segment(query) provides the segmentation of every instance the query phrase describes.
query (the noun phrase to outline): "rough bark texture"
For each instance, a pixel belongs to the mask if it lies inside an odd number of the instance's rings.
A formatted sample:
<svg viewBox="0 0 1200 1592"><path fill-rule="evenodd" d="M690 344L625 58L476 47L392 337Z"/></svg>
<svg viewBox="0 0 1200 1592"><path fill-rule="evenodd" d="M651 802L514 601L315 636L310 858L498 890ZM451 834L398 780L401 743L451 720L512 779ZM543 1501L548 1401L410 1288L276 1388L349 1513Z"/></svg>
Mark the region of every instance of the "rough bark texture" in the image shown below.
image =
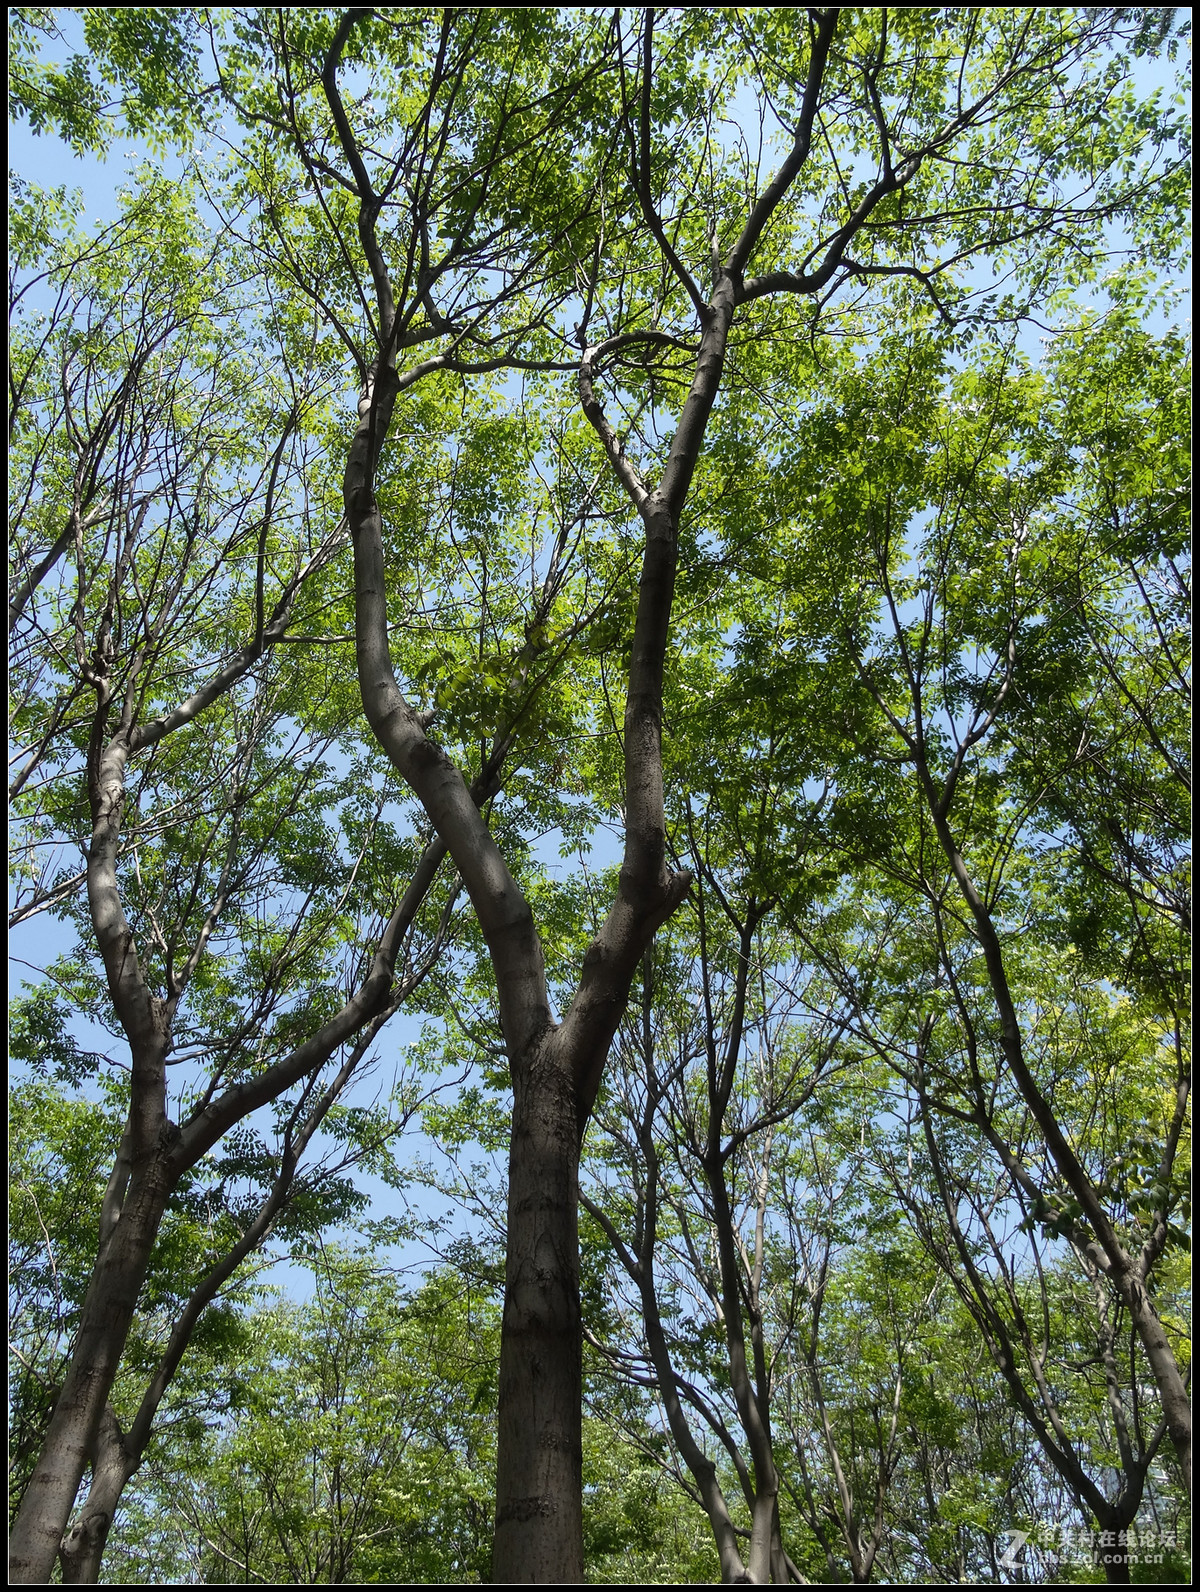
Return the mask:
<svg viewBox="0 0 1200 1592"><path fill-rule="evenodd" d="M515 1080L509 1167L508 1236L499 1382L498 1479L492 1577L499 1582L583 1581L581 1413L582 1389L577 1200L577 1100L573 1080L548 1041Z"/></svg>
<svg viewBox="0 0 1200 1592"><path fill-rule="evenodd" d="M105 1406L92 1455L92 1479L86 1502L77 1519L63 1539L59 1554L63 1584L97 1584L104 1549L120 1497L126 1483L136 1467L137 1459L130 1454L111 1407Z"/></svg>

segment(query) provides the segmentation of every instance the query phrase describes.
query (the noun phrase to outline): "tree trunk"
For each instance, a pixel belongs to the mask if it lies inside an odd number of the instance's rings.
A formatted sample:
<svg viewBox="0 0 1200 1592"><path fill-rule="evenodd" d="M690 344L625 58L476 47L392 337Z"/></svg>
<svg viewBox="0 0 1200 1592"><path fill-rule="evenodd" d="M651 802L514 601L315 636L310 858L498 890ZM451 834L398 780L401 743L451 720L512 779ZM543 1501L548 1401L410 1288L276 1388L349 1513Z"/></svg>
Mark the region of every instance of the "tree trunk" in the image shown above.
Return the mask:
<svg viewBox="0 0 1200 1592"><path fill-rule="evenodd" d="M116 1376L172 1180L166 1173L166 1155L160 1153L134 1176L117 1224L104 1242L86 1296L66 1378L10 1539L10 1578L15 1583L48 1584L60 1550L63 1528L75 1501L83 1474L95 1451L108 1396Z"/></svg>
<svg viewBox="0 0 1200 1592"><path fill-rule="evenodd" d="M102 1414L92 1461L92 1478L85 1503L77 1520L62 1540L60 1551L63 1584L98 1584L103 1552L121 1494L136 1466L136 1460L129 1453L117 1419L109 1405Z"/></svg>
<svg viewBox="0 0 1200 1592"><path fill-rule="evenodd" d="M510 1149L506 1278L499 1383L498 1481L492 1579L497 1583L582 1582L582 1383L577 1211L578 1117L576 1090L552 1043L543 1041L526 1067L514 1068L514 1106Z"/></svg>
<svg viewBox="0 0 1200 1592"><path fill-rule="evenodd" d="M747 1569L749 1579L752 1584L772 1584L777 1563L773 1551L777 1534L777 1493L761 1488L756 1493L752 1513L751 1541Z"/></svg>
<svg viewBox="0 0 1200 1592"><path fill-rule="evenodd" d="M1107 1584L1127 1585L1131 1584L1131 1579L1127 1547L1120 1545L1114 1545L1110 1547L1101 1547L1098 1551L1101 1558Z"/></svg>
<svg viewBox="0 0 1200 1592"><path fill-rule="evenodd" d="M380 208L339 97L336 80L343 48L364 10L345 14L326 58L322 82L359 194L359 233L375 286L380 342L363 394L342 484L354 552L356 657L364 711L373 731L448 847L472 901L495 972L499 1012L514 1083L505 1300L501 1352L497 1506L493 1569L497 1581L582 1580L581 1321L578 1284L577 1175L580 1142L640 957L690 887L690 875L668 871L661 746L663 695L681 517L721 379L728 336L747 261L768 220L806 160L824 66L837 15L822 16L810 63L801 123L791 155L752 211L706 303L689 276L685 284L703 327L693 378L657 490L647 488L604 413L595 389L596 369L611 345L583 346L578 378L581 407L646 530L630 658L624 723L625 847L616 899L584 959L575 997L559 1029L553 1027L540 945L531 909L456 769L401 692L389 645L382 514L375 492L375 473L397 398L430 364L400 376L396 369L396 301L375 227ZM653 8L644 16L642 153L648 154ZM638 191L648 224L675 269L686 277L653 211L648 184ZM764 1573L770 1574L770 1518L761 1533ZM857 216L898 185L892 178Z"/></svg>
<svg viewBox="0 0 1200 1592"><path fill-rule="evenodd" d="M1170 1435L1180 1463L1186 1493L1191 1497L1191 1408L1187 1388L1159 1316L1137 1265L1131 1262L1124 1275L1114 1266L1114 1278L1122 1300L1126 1304L1152 1370Z"/></svg>
<svg viewBox="0 0 1200 1592"><path fill-rule="evenodd" d="M180 1129L161 1113L162 1089L150 1090L151 1100L139 1099L136 1077L130 1112L141 1108L143 1137L149 1133L150 1112L159 1111L157 1140L146 1157L130 1170L131 1131L126 1130L102 1208L100 1251L84 1304L66 1378L10 1539L10 1579L17 1583L48 1583L86 1466L92 1461L101 1422L118 1369L167 1201L182 1175L227 1130L317 1067L384 1008L392 988L397 949L427 890L443 851L437 846L428 848L409 888L385 929L366 980L336 1015L267 1072L233 1086ZM66 1549L81 1564L91 1562L92 1548L78 1539ZM146 1418L146 1430L133 1439L133 1453L141 1456L161 1387ZM107 1523L95 1544L96 1556L103 1552ZM116 1510L97 1497L97 1514ZM176 1346L181 1356L187 1339ZM165 1050L165 1029L159 1047Z"/></svg>
<svg viewBox="0 0 1200 1592"><path fill-rule="evenodd" d="M714 1537L720 1563L722 1584L738 1584L747 1578L735 1528L713 1463L696 1442L682 1408L659 1311L654 1282L653 1249L657 1236L654 1207L646 1220L646 1248L641 1258L642 1270L639 1281L647 1341L672 1435L699 1491Z"/></svg>

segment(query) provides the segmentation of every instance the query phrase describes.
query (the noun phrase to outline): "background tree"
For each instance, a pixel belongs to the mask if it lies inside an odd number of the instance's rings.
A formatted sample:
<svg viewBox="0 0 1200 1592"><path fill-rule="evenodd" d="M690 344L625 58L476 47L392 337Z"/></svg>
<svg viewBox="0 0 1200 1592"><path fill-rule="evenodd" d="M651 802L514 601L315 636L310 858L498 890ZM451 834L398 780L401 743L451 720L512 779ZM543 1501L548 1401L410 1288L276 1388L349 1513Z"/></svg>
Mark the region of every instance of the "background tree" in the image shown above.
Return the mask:
<svg viewBox="0 0 1200 1592"><path fill-rule="evenodd" d="M598 362L616 353L637 322L590 346L586 337L601 283L594 273L579 326L581 406L647 533L625 698L625 859L619 896L584 963L579 988L560 1027L554 1025L544 984L543 959L527 902L447 762L400 690L388 649L383 573L384 521L373 489L378 457L405 384L392 351L405 335L407 308L398 306L378 221L404 164L397 156L371 174L336 87L336 73L361 15L348 12L322 67L322 81L357 200L360 234L374 286L378 349L345 477L346 507L356 549L356 628L364 706L372 728L448 842L488 942L515 1088L508 1233L510 1266L502 1374L495 1573L500 1576L578 1575L576 1392L578 1385L575 1202L576 1148L636 966L649 939L682 898L687 880L667 872L661 786L662 685L682 517L722 375L736 309L779 294L815 295L876 273L914 276L925 283L979 251L998 256L1032 235L1047 243L1033 252L1040 287L1062 249L1064 227L1127 206L1134 194L1101 178L1098 206L1047 191L1047 167L1030 167L1019 149L1029 126L1055 118L1055 168L1074 159L1056 127L1095 112L1094 88L1084 72L1064 105L1058 78L1116 40L1091 13L1066 34L1040 35L1024 15L1020 26L973 30L964 50L974 66L973 99L963 96L965 66L952 78L946 58L928 53L921 31L882 13L873 37L839 36L836 13L811 13L771 59L805 63L778 91L796 130L791 151L773 179L759 190L756 175L732 204L724 192L700 229L705 200L717 197L702 181L694 208L655 161L654 11L645 12L636 78L624 101L630 195L664 270L662 300L638 336L659 343L668 313L675 337L699 339L695 365L661 469L635 463L596 394ZM807 171L820 106L822 139L832 152L822 233L804 255L782 217L815 177ZM836 186L839 142L873 149L877 173L857 197ZM974 175L987 173L988 193L964 227L957 167L946 164L957 141ZM705 295L686 258L693 233L704 236L712 289ZM927 72L928 96L918 111L905 86ZM773 269L772 249L795 250L799 270ZM918 246L941 257L934 268L914 263ZM886 256L893 211L900 258ZM562 1474L546 1475L546 1454L562 1455ZM746 277L761 243L764 274ZM537 1257L546 1249L558 1257L550 1275ZM988 145L987 164L969 140L981 134ZM885 109L892 94L904 105L893 120ZM683 255L663 227L664 210ZM861 259L847 251L870 242Z"/></svg>
<svg viewBox="0 0 1200 1592"><path fill-rule="evenodd" d="M237 1356L212 1367L213 1382L227 1391L229 1413L223 1427L190 1432L176 1426L126 1494L105 1578L143 1583L163 1576L213 1583L410 1581L471 1583L487 1578L492 1532L499 1319L496 1280L446 1267L427 1274L419 1287L407 1289L372 1256L322 1246L308 1256L315 1291L303 1304L280 1300L243 1314ZM703 1541L675 1498L663 1498L661 1476L592 1420L586 1429L588 1579L622 1581L632 1570L640 1581L676 1581L681 1573L709 1572Z"/></svg>
<svg viewBox="0 0 1200 1592"><path fill-rule="evenodd" d="M304 1092L340 1046L393 1006L395 958L412 955L399 989L419 983L429 951L405 942L442 853L428 850L413 890L397 909L391 881L379 875L348 914L363 852L384 830L351 779L335 777L326 759L337 732L303 725L307 682L269 656L293 617L296 594L336 551L342 533L302 491L306 436L324 393L303 391L285 357L275 377L284 394L260 392L239 365L242 304L219 295L235 260L204 237L185 192L150 188L99 245L24 233L28 249L46 248L57 310L39 323L30 279L19 285L13 485L17 535L30 549L13 608L18 878L14 922L48 910L76 924L80 950L59 959L19 1013L28 1060L63 1060L74 1082L94 1064L63 1031L72 1003L129 1047L126 1121L104 1197L97 1202L99 1257L73 1327L75 1341L14 1532L14 1561L48 1576L85 1463L95 1460L97 1436L167 1201L226 1130L298 1084ZM268 1155L290 1159L311 1134L326 1083L285 1108ZM161 267L132 298L127 283L146 254L149 225ZM182 1130L168 1116L168 1068L178 1065L185 1120ZM234 1151L233 1176L256 1173L253 1138ZM94 1514L87 1536L99 1553L112 1500ZM136 1465L144 1430L116 1467ZM197 285L207 274L213 297L201 304ZM256 457L255 436L265 426L269 443ZM74 558L63 565L65 521ZM62 859L78 846L83 869Z"/></svg>
<svg viewBox="0 0 1200 1592"><path fill-rule="evenodd" d="M867 692L901 744L893 762L912 774L892 782L884 799L911 824L882 855L894 909L879 912L867 959L856 914L852 941L824 956L872 1044L903 1076L922 1134L948 1236L938 1241L913 1192L911 1154L893 1172L896 1191L967 1302L1012 1392L1078 1501L1103 1532L1118 1533L1134 1519L1151 1462L1169 1430L1187 1483L1189 1412L1173 1314L1161 1319L1144 1285L1183 1230L1173 1230L1190 1073L1183 1056L1181 929L1187 918L1183 834L1166 800L1142 805L1141 869L1158 856L1162 882L1131 895L1118 870L1089 868L1087 831L1062 834L1063 790L1076 787L1075 767L1130 754L1143 792L1178 783L1177 711L1163 686L1152 751L1145 738L1146 705L1114 669L1108 640L1099 654L1084 644L1105 625L1135 633L1156 627L1139 596L1148 575L1129 565L1128 543L1174 570L1174 492L1158 472L1144 498L1127 493L1113 534L1109 469L1082 440L1071 416L1078 331L1039 378L1009 352L951 382L957 394L929 465L908 443L927 389L918 364L902 355L891 397L879 366L870 399L881 433L905 440L884 484L864 476L858 510L871 530L875 567L866 582L850 582L836 630ZM1111 387L1100 402L1130 406L1122 433L1140 456L1173 379L1174 343L1155 349L1118 299L1107 325L1088 328L1100 373L1112 359L1128 371L1119 399ZM1089 1469L1046 1364L1052 1340L1089 1337L1114 1426L1090 1464L1118 1469L1115 1495ZM1157 948L1104 969L1122 991L1116 999L1096 986L1094 956L1063 923L1063 895L1081 912L1082 867L1092 877L1094 920L1120 912L1124 944ZM1090 1325L1049 1330L1049 1312L1062 1308L1057 1261L1040 1254L1035 1232L1070 1244L1096 1315ZM1181 697L1188 690L1184 653L1158 622L1163 676ZM1159 1413L1147 1418L1135 1362L1144 1353L1158 1390ZM1109 1136L1117 1122L1149 1129L1136 1150ZM1131 336L1138 347L1145 388L1116 352ZM1114 1352L1119 1318L1136 1332L1127 1364ZM1009 1245L1015 1241L1037 1268L1018 1284ZM882 595L885 640L870 637L874 591ZM903 531L923 511L932 521L914 547ZM835 488L841 521L849 498L843 471ZM1026 434L1019 416L1031 399L1037 407ZM1127 1183L1125 1162L1146 1166ZM1131 1194L1142 1212L1129 1227Z"/></svg>
<svg viewBox="0 0 1200 1592"><path fill-rule="evenodd" d="M611 1243L631 1308L614 1317L600 1304L590 1329L616 1369L638 1374L657 1390L676 1450L710 1519L724 1578L787 1581L793 1576L780 1531L778 1470L771 1436L775 1346L766 1335L767 1299L788 1267L774 1252L779 1155L785 1155L790 1125L840 1055L838 1015L776 934L771 848L782 828L775 787L791 788L783 769L764 760L756 800L746 801L747 773L712 792L689 791L686 816L687 858L696 881L686 919L669 941L664 933L643 961L640 1012L618 1034L611 1085L603 1092L589 1139L583 1206ZM732 1464L751 1523L748 1533L726 1497L710 1447ZM736 669L712 707L716 717L742 698Z"/></svg>

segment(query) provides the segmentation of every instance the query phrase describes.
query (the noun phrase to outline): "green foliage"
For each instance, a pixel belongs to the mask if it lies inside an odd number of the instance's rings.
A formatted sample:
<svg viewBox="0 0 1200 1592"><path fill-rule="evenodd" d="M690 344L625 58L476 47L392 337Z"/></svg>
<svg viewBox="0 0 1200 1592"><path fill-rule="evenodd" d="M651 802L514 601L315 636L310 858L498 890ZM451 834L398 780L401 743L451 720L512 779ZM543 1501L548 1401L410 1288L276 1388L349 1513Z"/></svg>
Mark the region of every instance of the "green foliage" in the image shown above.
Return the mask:
<svg viewBox="0 0 1200 1592"><path fill-rule="evenodd" d="M176 1577L223 1585L242 1578L373 1583L477 1583L487 1578L490 1557L499 1325L495 1298L449 1269L429 1273L419 1288L408 1291L367 1258L325 1248L310 1261L313 1291L306 1304L283 1300L240 1318L236 1352L210 1373L227 1394L229 1414L220 1427L199 1432L174 1425L127 1494L105 1579L143 1585L162 1579L168 1565ZM585 1525L590 1580L660 1583L711 1576L711 1561L696 1522L682 1514L656 1468L633 1448L614 1447L610 1430L595 1417L585 1435Z"/></svg>
<svg viewBox="0 0 1200 1592"><path fill-rule="evenodd" d="M33 134L56 133L76 153L105 151L113 135L118 113L129 132L162 149L185 138L193 125L187 98L198 40L197 16L186 8L108 7L72 8L81 19L84 49L74 51L62 65L46 61L46 50L65 43L63 8L21 6L10 9L9 27L11 111L26 119ZM114 89L119 96L115 102L108 97Z"/></svg>
<svg viewBox="0 0 1200 1592"><path fill-rule="evenodd" d="M1186 1363L1189 927L1189 366L1173 291L1189 205L1186 106L1145 79L1175 59L1187 30L1168 7L842 10L826 64L817 137L742 274L777 284L740 303L682 521L662 702L668 847L696 884L647 957L585 1141L584 1318L609 1357L590 1361L584 1516L589 1575L600 1582L713 1580L714 1551L651 1364L643 1299L612 1241L651 1236L661 1330L739 1532L753 1488L730 1315L743 1315L756 1389L774 1422L784 1548L810 1580L843 1576L871 1552L878 1580L989 1580L1003 1532L1136 1494L1142 1518L1177 1519L1181 1505L1142 1352L1092 1253L1096 1235L1013 1074L1014 1047L1151 1292L1181 1367ZM503 762L484 813L536 919L559 1010L619 881L610 835L625 824L625 709L643 532L577 402L579 349L617 337L596 378L626 461L659 481L695 376L696 306L762 195L799 118L817 27L804 7L678 8L647 18L595 8L339 9L11 8L10 104L46 148L107 154L121 137L148 147L105 224L86 222L78 194L15 177L11 210L12 921L54 923L56 956L12 1007L12 1500L41 1443L95 1260L98 1215L130 1099L129 1058L85 885L98 750L165 718L259 643L277 601L290 604L284 637L128 765L116 881L146 989L171 1007L169 1103L181 1121L308 1041L355 990L429 836L428 820L366 729L356 671L353 579L340 484L356 399L379 352L378 271L391 275L404 384L377 474L392 668L435 743L469 780ZM312 1267L312 1297L251 1310L245 1273L204 1314L116 1526L106 1575L115 1581L475 1581L488 1573L495 1438L498 1267L511 1078L485 943L444 869L400 954L424 1027L385 1106L339 1098L271 1229ZM232 1129L172 1190L111 1403L127 1426L190 1291L248 1228L345 1050ZM418 1234L460 1262L413 1289L317 1237L356 1218L382 1245ZM958 886L945 829L998 937L992 950ZM393 1130L419 1107L425 1143L404 1163ZM337 36L348 138L322 75ZM408 1202L380 1215L352 1166ZM904 171L848 236L873 182ZM997 993L997 955L1013 996L1015 1039ZM1055 1468L1047 1422L1079 1467ZM653 59L643 141L639 77Z"/></svg>
<svg viewBox="0 0 1200 1592"><path fill-rule="evenodd" d="M646 1411L634 1411L634 1427L643 1447L618 1436L615 1416L606 1412L602 1397L592 1403L595 1413L584 1421L584 1546L588 1584L655 1585L707 1584L719 1580L719 1567L703 1513L663 1471L647 1448L659 1435L645 1427Z"/></svg>

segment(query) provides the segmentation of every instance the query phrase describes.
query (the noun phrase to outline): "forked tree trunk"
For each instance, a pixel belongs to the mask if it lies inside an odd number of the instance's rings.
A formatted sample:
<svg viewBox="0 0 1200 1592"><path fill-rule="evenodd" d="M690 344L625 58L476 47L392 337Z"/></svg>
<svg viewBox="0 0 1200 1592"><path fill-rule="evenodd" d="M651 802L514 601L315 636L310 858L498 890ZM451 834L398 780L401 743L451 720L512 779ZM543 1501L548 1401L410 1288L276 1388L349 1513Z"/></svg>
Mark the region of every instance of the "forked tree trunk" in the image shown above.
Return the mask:
<svg viewBox="0 0 1200 1592"><path fill-rule="evenodd" d="M231 1127L321 1065L382 1008L392 985L397 947L421 899L410 890L387 926L364 983L335 1016L282 1060L255 1077L230 1086L179 1129L167 1116L166 1061L176 1009L222 908L214 905L187 961L164 998L153 994L137 953L135 936L125 914L117 871L129 761L191 723L247 673L287 626L294 598L308 570L301 568L287 582L266 623L189 697L155 719L135 725L137 671L129 678L119 725L111 734L112 685L105 668L92 676L97 698L88 749L86 785L93 829L87 856L87 898L96 947L103 963L114 1012L130 1043L129 1117L100 1214L98 1250L63 1385L10 1537L10 1579L18 1583L49 1583L84 1472L95 1455L98 1436L168 1199L186 1171ZM96 658L107 658L111 610L97 632Z"/></svg>
<svg viewBox="0 0 1200 1592"><path fill-rule="evenodd" d="M59 1554L63 1584L97 1584L105 1545L121 1495L138 1462L129 1455L118 1423L110 1407L105 1406L92 1455L92 1479L85 1504L78 1518L62 1540Z"/></svg>
<svg viewBox="0 0 1200 1592"><path fill-rule="evenodd" d="M238 1239L195 1288L178 1318L128 1431L123 1430L110 1404L104 1409L91 1455L91 1481L75 1522L62 1539L58 1555L64 1584L97 1584L108 1535L125 1487L141 1465L161 1402L175 1376L200 1317L247 1256L262 1243L292 1191L298 1161L384 1023L407 994L422 980L432 962L428 958L424 967L412 971L387 1006L365 1026L335 1078L301 1119L294 1134L295 1116L287 1131L281 1163L273 1186L256 1215ZM424 895L445 850L435 843L423 855L406 898L410 904Z"/></svg>
<svg viewBox="0 0 1200 1592"><path fill-rule="evenodd" d="M388 632L383 521L374 486L397 397L441 357L401 374L396 367L400 330L392 284L375 229L383 200L373 189L338 91L337 75L345 43L365 10L346 12L331 44L322 74L323 88L360 197L359 232L375 288L380 349L359 404L359 421L347 457L342 493L354 548L356 656L364 710L372 730L444 839L471 899L495 972L500 1019L514 1085L505 1307L502 1332L496 1534L493 1573L499 1581L579 1581L582 1577L581 1418L581 1337L577 1235L577 1156L586 1123L641 955L688 891L690 874L668 871L662 761L663 684L679 546L679 525L721 380L728 338L748 259L764 227L807 159L825 61L837 22L835 13L819 20L795 145L776 178L754 206L706 301L675 256L651 204L648 176L653 9L646 11L642 69L642 162L648 178L638 188L647 223L695 305L702 328L692 381L657 489L646 486L606 417L593 385L602 360L620 347L663 334L641 330L583 350L579 372L580 405L644 527L645 540L630 658L624 722L625 846L616 899L584 959L575 996L560 1027L552 1022L540 943L530 907L450 758L426 735L427 722L405 700L392 665ZM759 1532L764 1579L770 1574L770 1519ZM860 214L899 183L891 176Z"/></svg>
<svg viewBox="0 0 1200 1592"><path fill-rule="evenodd" d="M163 1009L149 997L114 890L117 956L126 988L114 994L127 1031L134 1027L130 1010L137 1005L153 1016L158 1035L140 1046L131 1039L135 1061L130 1118L139 1117L140 1132L126 1132L103 1206L100 1250L85 1298L65 1380L10 1538L10 1581L21 1584L48 1584L61 1548L66 1547L65 1569L73 1580L94 1579L120 1489L113 1452L99 1443L104 1417L167 1201L183 1175L230 1128L320 1066L383 1008L392 989L397 950L427 889L441 851L430 847L407 892L387 925L363 985L331 1020L266 1072L231 1087L180 1128L166 1118L163 1063L169 1028ZM100 1491L75 1532L63 1537L87 1465L100 1465ZM149 1147L139 1156L128 1148L138 1137Z"/></svg>

